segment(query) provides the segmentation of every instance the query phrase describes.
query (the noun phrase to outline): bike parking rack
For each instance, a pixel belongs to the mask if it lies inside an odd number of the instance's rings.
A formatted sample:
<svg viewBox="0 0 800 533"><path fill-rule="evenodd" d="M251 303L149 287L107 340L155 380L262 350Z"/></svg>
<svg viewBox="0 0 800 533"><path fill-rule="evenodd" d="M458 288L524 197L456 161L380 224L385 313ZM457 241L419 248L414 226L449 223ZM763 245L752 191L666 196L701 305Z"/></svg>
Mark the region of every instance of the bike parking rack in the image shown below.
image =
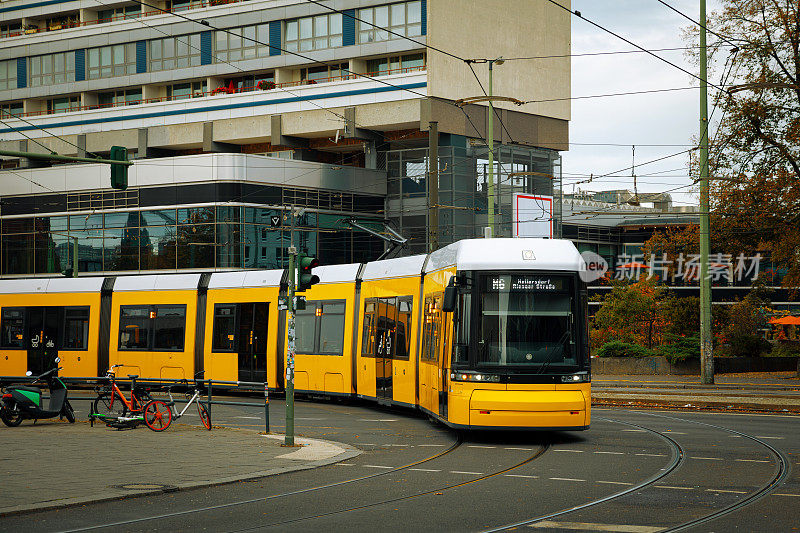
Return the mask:
<svg viewBox="0 0 800 533"><path fill-rule="evenodd" d="M269 390L267 382L255 382L208 380L158 379L136 378L136 383L140 385L148 385L156 387L174 384L190 384L195 382L206 387L207 391L207 397L204 403L211 419L213 429L213 417L211 417L211 404L220 405L254 407L264 407L265 419L265 432L270 433L269 398ZM223 387L224 391L247 392L260 391L263 386L264 398L264 403L219 400L213 400L213 391L215 387ZM101 385L108 379L103 377L61 377L60 379L67 384L91 386ZM6 386L13 383L29 383L33 380L28 376L0 376L0 386ZM120 384L131 383L133 379L117 377L115 381ZM70 400L93 402L95 398L73 397ZM186 400L175 400L176 403L186 403ZM49 399L49 396L43 395L41 399ZM46 389L48 387L44 386L40 388Z"/></svg>

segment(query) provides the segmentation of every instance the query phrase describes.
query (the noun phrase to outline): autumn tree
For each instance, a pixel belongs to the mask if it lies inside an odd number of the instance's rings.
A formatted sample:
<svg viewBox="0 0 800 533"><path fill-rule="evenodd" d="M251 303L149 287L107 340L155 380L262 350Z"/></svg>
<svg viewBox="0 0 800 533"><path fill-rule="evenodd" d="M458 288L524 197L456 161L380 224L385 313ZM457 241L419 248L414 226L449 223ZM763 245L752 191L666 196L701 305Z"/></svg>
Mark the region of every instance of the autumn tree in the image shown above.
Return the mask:
<svg viewBox="0 0 800 533"><path fill-rule="evenodd" d="M800 286L800 135L800 5L794 0L723 0L721 10L709 18L708 27L713 41L708 52L717 71L708 77L711 84L724 85L724 92L710 88L716 109L710 136L710 151L712 251L752 254L758 251L768 253L777 264L788 271L783 285ZM686 227L657 235L649 244L649 251L678 250L693 254L691 238L697 227ZM694 26L686 35L696 43Z"/></svg>

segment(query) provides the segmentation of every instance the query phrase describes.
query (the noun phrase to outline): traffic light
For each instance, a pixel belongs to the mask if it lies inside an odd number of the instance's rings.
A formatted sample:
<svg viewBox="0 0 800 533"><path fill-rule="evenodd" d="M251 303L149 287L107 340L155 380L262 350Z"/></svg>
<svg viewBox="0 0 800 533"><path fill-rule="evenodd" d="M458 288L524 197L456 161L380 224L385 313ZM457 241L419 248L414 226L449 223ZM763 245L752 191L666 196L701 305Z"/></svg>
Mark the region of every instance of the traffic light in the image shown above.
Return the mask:
<svg viewBox="0 0 800 533"><path fill-rule="evenodd" d="M312 274L312 268L319 266L319 259L300 253L297 258L297 283L295 292L302 292L308 289L313 285L320 282L319 276Z"/></svg>
<svg viewBox="0 0 800 533"><path fill-rule="evenodd" d="M128 165L116 164L111 164L111 187L120 190L126 190L128 185ZM112 146L110 153L110 159L117 161L128 161L128 157L127 148L118 146Z"/></svg>

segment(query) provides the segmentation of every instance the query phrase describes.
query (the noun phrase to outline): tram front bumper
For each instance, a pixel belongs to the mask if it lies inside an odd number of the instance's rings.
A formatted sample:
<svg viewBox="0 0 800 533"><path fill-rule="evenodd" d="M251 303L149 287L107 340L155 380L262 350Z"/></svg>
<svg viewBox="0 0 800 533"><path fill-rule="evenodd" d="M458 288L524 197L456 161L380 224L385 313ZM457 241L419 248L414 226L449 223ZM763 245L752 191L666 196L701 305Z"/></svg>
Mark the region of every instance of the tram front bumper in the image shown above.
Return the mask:
<svg viewBox="0 0 800 533"><path fill-rule="evenodd" d="M473 390L470 400L469 426L519 427L542 428L582 428L588 425L587 408L587 399L582 390Z"/></svg>

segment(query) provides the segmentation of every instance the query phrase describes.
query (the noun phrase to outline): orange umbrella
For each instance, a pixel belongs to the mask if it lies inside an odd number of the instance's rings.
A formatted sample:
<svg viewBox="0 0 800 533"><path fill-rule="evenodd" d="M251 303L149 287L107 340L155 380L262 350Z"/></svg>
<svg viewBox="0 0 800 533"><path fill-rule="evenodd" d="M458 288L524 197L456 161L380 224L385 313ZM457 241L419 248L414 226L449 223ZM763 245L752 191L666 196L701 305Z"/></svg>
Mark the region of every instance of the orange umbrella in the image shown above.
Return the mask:
<svg viewBox="0 0 800 533"><path fill-rule="evenodd" d="M787 316L779 318L776 317L769 320L770 324L789 325L800 325L800 317L792 316Z"/></svg>

